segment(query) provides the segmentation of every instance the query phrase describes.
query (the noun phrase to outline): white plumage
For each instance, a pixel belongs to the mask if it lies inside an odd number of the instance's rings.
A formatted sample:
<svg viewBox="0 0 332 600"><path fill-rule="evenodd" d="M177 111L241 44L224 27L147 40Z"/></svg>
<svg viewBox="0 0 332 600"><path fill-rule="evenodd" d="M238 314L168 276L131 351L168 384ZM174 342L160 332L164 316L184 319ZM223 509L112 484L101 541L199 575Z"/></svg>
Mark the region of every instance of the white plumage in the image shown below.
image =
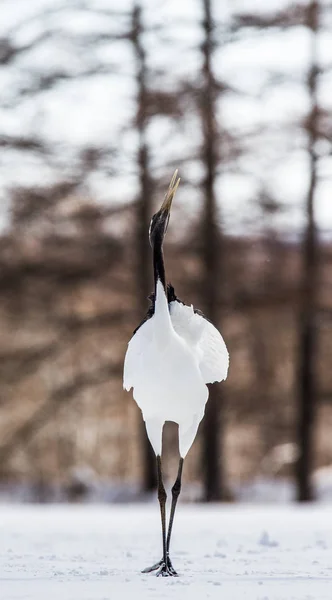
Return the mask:
<svg viewBox="0 0 332 600"><path fill-rule="evenodd" d="M142 411L150 441L156 454L161 455L162 431L165 421L173 421L179 424L179 443L180 455L184 458L192 445L200 422L203 416L208 395L207 383L224 380L227 376L228 364L228 354L223 338L217 329L203 317L195 312L192 306L187 306L176 300L168 304L163 285L158 280L157 285L154 315L138 329L128 345L124 367L124 388L129 391L133 387L133 397Z"/></svg>
<svg viewBox="0 0 332 600"><path fill-rule="evenodd" d="M199 361L199 366L204 383L208 383L219 382L226 379L228 370L229 360L229 355L224 341L219 331L205 318L194 310L193 306L188 306L177 301L172 301L169 306L172 324L176 333L186 341L188 345L192 346Z"/></svg>

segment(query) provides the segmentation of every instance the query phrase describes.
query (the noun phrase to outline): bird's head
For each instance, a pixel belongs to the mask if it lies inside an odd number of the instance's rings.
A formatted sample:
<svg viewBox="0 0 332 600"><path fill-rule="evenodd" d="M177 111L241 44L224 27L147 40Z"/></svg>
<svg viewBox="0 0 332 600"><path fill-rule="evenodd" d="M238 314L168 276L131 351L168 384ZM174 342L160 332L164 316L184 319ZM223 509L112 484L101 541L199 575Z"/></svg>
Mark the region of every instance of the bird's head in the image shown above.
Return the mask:
<svg viewBox="0 0 332 600"><path fill-rule="evenodd" d="M181 179L177 177L178 171L177 169L173 175L168 190L166 194L163 202L159 211L153 215L150 223L149 236L150 243L152 247L153 247L157 238L162 242L168 226L170 216L170 212L173 199Z"/></svg>

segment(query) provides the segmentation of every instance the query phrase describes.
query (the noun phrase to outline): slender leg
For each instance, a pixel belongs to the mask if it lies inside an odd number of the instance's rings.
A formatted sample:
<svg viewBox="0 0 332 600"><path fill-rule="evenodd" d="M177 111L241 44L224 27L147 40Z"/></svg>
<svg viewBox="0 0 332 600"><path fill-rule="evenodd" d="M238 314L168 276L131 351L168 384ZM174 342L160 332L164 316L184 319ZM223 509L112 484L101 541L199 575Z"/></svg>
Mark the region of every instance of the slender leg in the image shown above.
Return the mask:
<svg viewBox="0 0 332 600"><path fill-rule="evenodd" d="M172 574L168 572L167 563L167 553L166 530L166 503L167 495L164 486L162 478L161 459L160 455L157 455L157 479L158 497L160 508L162 531L163 559L157 563L152 566L147 568L142 571L143 573L147 573L158 569L156 576L167 576Z"/></svg>
<svg viewBox="0 0 332 600"><path fill-rule="evenodd" d="M164 486L162 478L161 462L161 458L158 454L157 459L157 478L158 494L158 498L160 506L161 519L162 531L163 557L163 562L166 567L167 560L167 553L166 530L166 503L167 495Z"/></svg>
<svg viewBox="0 0 332 600"><path fill-rule="evenodd" d="M167 537L167 554L169 554L170 542L174 517L177 501L181 491L181 481L183 465L183 458L180 458L177 477L175 482L172 488L172 500L170 518Z"/></svg>
<svg viewBox="0 0 332 600"><path fill-rule="evenodd" d="M181 490L181 481L183 465L183 458L180 459L177 477L172 489L172 501L169 525L166 540L166 516L165 512L166 498L166 492L162 482L161 461L160 456L157 456L158 493L158 497L160 505L162 528L163 550L163 558L151 567L145 569L141 572L146 573L158 570L156 575L159 576L179 576L178 575L173 566L169 557L169 552L172 529L177 501Z"/></svg>

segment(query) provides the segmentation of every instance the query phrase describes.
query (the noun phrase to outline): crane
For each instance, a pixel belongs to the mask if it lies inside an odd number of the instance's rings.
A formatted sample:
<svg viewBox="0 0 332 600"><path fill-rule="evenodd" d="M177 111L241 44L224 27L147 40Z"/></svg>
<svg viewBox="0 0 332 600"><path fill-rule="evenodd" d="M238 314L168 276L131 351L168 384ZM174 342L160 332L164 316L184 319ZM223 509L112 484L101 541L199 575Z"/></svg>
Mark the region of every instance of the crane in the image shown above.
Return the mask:
<svg viewBox="0 0 332 600"><path fill-rule="evenodd" d="M175 294L174 287L166 281L163 253L163 242L168 226L172 202L180 181L177 169L172 178L160 210L151 218L149 237L153 255L154 291L149 298L151 303L145 318L135 330L127 348L124 364L123 387L128 391L133 387L133 396L142 413L148 437L156 455L158 496L160 507L162 534L162 559L154 565L143 570L144 573L155 571L157 576L177 576L169 555L172 528L177 501L180 494L183 462L195 438L199 424L203 417L209 391L206 384L226 379L228 370L229 356L225 343L220 333L200 311L182 302ZM173 421L178 424L179 450L180 455L177 476L172 489L172 500L168 530L166 536L166 502L167 496L162 477L162 432L165 421Z"/></svg>

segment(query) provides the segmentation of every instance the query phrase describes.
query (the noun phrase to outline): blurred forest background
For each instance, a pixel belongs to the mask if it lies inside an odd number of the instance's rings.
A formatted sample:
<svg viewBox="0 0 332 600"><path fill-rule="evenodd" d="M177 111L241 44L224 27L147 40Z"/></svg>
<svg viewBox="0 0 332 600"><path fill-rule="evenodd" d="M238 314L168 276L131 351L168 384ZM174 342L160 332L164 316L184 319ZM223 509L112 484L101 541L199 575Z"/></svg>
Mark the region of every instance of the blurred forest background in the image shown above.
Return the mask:
<svg viewBox="0 0 332 600"><path fill-rule="evenodd" d="M1 191L0 276L0 488L2 497L44 501L92 499L121 500L145 497L155 487L155 465L136 403L122 389L122 367L127 342L147 308L152 276L148 230L150 218L162 199L175 167L182 180L173 210L165 248L167 273L180 298L201 308L221 330L231 355L228 381L212 388L204 422L185 463L184 498L195 500L296 498L301 501L324 497L322 482L332 481L332 196L332 3L327 1L281 2L215 2L211 0L122 2L91 0L2 2L0 42L0 187ZM176 428L166 426L165 473L172 481L177 470Z"/></svg>

